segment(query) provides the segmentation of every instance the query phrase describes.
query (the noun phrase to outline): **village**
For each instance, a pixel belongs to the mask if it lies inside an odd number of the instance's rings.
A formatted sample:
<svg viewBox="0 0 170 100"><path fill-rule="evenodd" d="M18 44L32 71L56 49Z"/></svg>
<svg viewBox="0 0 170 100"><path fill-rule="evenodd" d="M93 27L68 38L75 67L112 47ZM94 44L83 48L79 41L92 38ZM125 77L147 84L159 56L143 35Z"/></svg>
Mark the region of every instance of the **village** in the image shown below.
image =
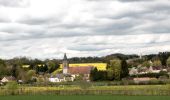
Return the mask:
<svg viewBox="0 0 170 100"><path fill-rule="evenodd" d="M112 72L113 76L112 75L111 80L109 76L104 79L103 79L101 75L97 74L95 75L101 76L102 79L100 79L100 77L97 79L94 78L94 74L92 77L93 70L96 68L100 74L101 71L102 75L105 75L105 73L110 74L109 72L110 68L107 67L110 66L106 63L75 63L70 64L69 62L66 54L64 54L64 57L61 64L60 63L59 67L50 74L46 74L42 72L44 71L40 71L37 73L33 70L30 71L30 73L29 78L27 82L21 77L22 78L17 78L11 75L2 77L1 78L0 84L3 85L4 85L11 81L15 81L19 84L31 84L39 82L40 83L57 83L83 81L90 82L99 81L126 81L131 81L131 84L141 84L139 83L146 84L155 84L156 81L156 85L157 84L169 82L170 72L170 67L166 66L161 66L160 62L159 61L155 61L155 62L150 60L146 62L146 60L143 64L139 62L137 66L132 66L124 69L120 69L125 71L127 68L128 72L124 74L127 76L122 77L117 80L114 77L117 75ZM139 61L143 59L141 55L137 58L127 59L125 62L129 64L136 62L134 61ZM31 66L29 65L23 65L23 68L28 68ZM46 65L44 65L39 65L39 67L42 67ZM167 58L167 64L168 62L169 58L168 60Z"/></svg>

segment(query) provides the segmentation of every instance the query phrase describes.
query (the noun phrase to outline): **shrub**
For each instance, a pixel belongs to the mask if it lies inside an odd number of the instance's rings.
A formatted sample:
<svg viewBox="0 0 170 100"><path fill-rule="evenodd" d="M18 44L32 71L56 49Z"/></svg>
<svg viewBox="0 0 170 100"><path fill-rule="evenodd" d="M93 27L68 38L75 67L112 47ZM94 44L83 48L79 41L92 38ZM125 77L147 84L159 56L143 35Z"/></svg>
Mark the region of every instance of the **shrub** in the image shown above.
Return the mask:
<svg viewBox="0 0 170 100"><path fill-rule="evenodd" d="M9 94L14 95L15 94L17 89L18 89L18 85L17 82L13 81L9 82L8 82L5 87L6 87L6 88L9 93Z"/></svg>

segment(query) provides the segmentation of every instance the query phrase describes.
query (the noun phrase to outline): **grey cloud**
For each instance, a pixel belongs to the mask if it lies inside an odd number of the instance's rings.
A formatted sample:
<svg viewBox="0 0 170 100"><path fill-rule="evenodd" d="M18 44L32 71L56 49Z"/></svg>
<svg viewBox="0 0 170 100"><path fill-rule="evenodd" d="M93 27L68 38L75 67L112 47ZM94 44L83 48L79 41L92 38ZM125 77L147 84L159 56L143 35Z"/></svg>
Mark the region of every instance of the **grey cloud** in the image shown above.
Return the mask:
<svg viewBox="0 0 170 100"><path fill-rule="evenodd" d="M146 2L150 2L155 0L119 0L117 1L126 2L144 2L142 1Z"/></svg>
<svg viewBox="0 0 170 100"><path fill-rule="evenodd" d="M10 19L0 18L0 23L7 23L12 21Z"/></svg>
<svg viewBox="0 0 170 100"><path fill-rule="evenodd" d="M90 45L90 44L89 45L79 45L80 46L70 47L68 48L69 50L76 50L76 51L101 51L101 50L110 49L108 47L105 47L103 46L103 47L98 47L98 46L96 46L96 45L94 46L94 45ZM110 48L111 49L111 48Z"/></svg>
<svg viewBox="0 0 170 100"><path fill-rule="evenodd" d="M29 4L28 0L0 0L0 6L9 7L24 7L29 5Z"/></svg>
<svg viewBox="0 0 170 100"><path fill-rule="evenodd" d="M35 17L31 16L27 15L29 16L24 16L20 19L15 22L17 22L22 24L35 25L49 25L51 23L59 23L60 20L56 18L58 17L53 16L49 16L45 17L46 16Z"/></svg>
<svg viewBox="0 0 170 100"><path fill-rule="evenodd" d="M157 25L146 28L145 30L149 32L160 34L165 33L169 33L170 35L170 27L168 26L163 26L165 25L162 26L158 24Z"/></svg>

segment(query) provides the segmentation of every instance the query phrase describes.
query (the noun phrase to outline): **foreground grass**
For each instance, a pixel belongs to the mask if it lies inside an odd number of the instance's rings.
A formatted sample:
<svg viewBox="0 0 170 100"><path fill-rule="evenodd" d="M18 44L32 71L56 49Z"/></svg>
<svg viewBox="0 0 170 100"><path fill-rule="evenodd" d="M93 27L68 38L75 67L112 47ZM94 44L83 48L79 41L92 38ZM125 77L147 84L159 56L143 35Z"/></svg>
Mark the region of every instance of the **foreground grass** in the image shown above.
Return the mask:
<svg viewBox="0 0 170 100"><path fill-rule="evenodd" d="M110 96L112 95L104 96L97 96L87 95L81 96L83 95L75 96L64 96L48 95L41 95L29 96L25 96L21 95L23 96L0 96L0 100L169 100L170 98L170 96Z"/></svg>
<svg viewBox="0 0 170 100"><path fill-rule="evenodd" d="M62 85L64 86L53 87L47 86L42 87L38 86L37 87L29 86L20 86L19 89L18 89L13 92L2 87L0 89L0 95L15 95L19 94L24 95L37 95L39 94L48 95L46 94L53 95L51 94L56 95L151 95L170 95L170 85L135 85L117 86L94 86L86 87L82 88L81 86L66 86Z"/></svg>

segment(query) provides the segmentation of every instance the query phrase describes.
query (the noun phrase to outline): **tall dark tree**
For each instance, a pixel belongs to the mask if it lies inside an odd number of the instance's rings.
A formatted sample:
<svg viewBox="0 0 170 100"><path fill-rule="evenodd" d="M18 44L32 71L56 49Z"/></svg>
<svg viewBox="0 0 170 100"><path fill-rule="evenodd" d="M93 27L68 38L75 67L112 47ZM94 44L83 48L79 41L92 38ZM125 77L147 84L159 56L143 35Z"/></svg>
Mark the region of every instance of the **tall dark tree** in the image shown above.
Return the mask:
<svg viewBox="0 0 170 100"><path fill-rule="evenodd" d="M17 64L14 64L12 67L11 71L11 75L16 78L17 78Z"/></svg>
<svg viewBox="0 0 170 100"><path fill-rule="evenodd" d="M127 77L129 74L128 66L126 60L122 60L121 65L122 69L121 67L122 70L121 71L121 78Z"/></svg>
<svg viewBox="0 0 170 100"><path fill-rule="evenodd" d="M0 78L2 78L2 77L7 75L8 74L6 65L4 60L0 59Z"/></svg>
<svg viewBox="0 0 170 100"><path fill-rule="evenodd" d="M97 73L98 71L96 67L95 68L91 70L90 75L90 80L93 81L97 81L99 79Z"/></svg>
<svg viewBox="0 0 170 100"><path fill-rule="evenodd" d="M170 53L168 52L160 52L158 55L160 59L163 66L166 66L167 65L166 62L168 58L170 55Z"/></svg>

